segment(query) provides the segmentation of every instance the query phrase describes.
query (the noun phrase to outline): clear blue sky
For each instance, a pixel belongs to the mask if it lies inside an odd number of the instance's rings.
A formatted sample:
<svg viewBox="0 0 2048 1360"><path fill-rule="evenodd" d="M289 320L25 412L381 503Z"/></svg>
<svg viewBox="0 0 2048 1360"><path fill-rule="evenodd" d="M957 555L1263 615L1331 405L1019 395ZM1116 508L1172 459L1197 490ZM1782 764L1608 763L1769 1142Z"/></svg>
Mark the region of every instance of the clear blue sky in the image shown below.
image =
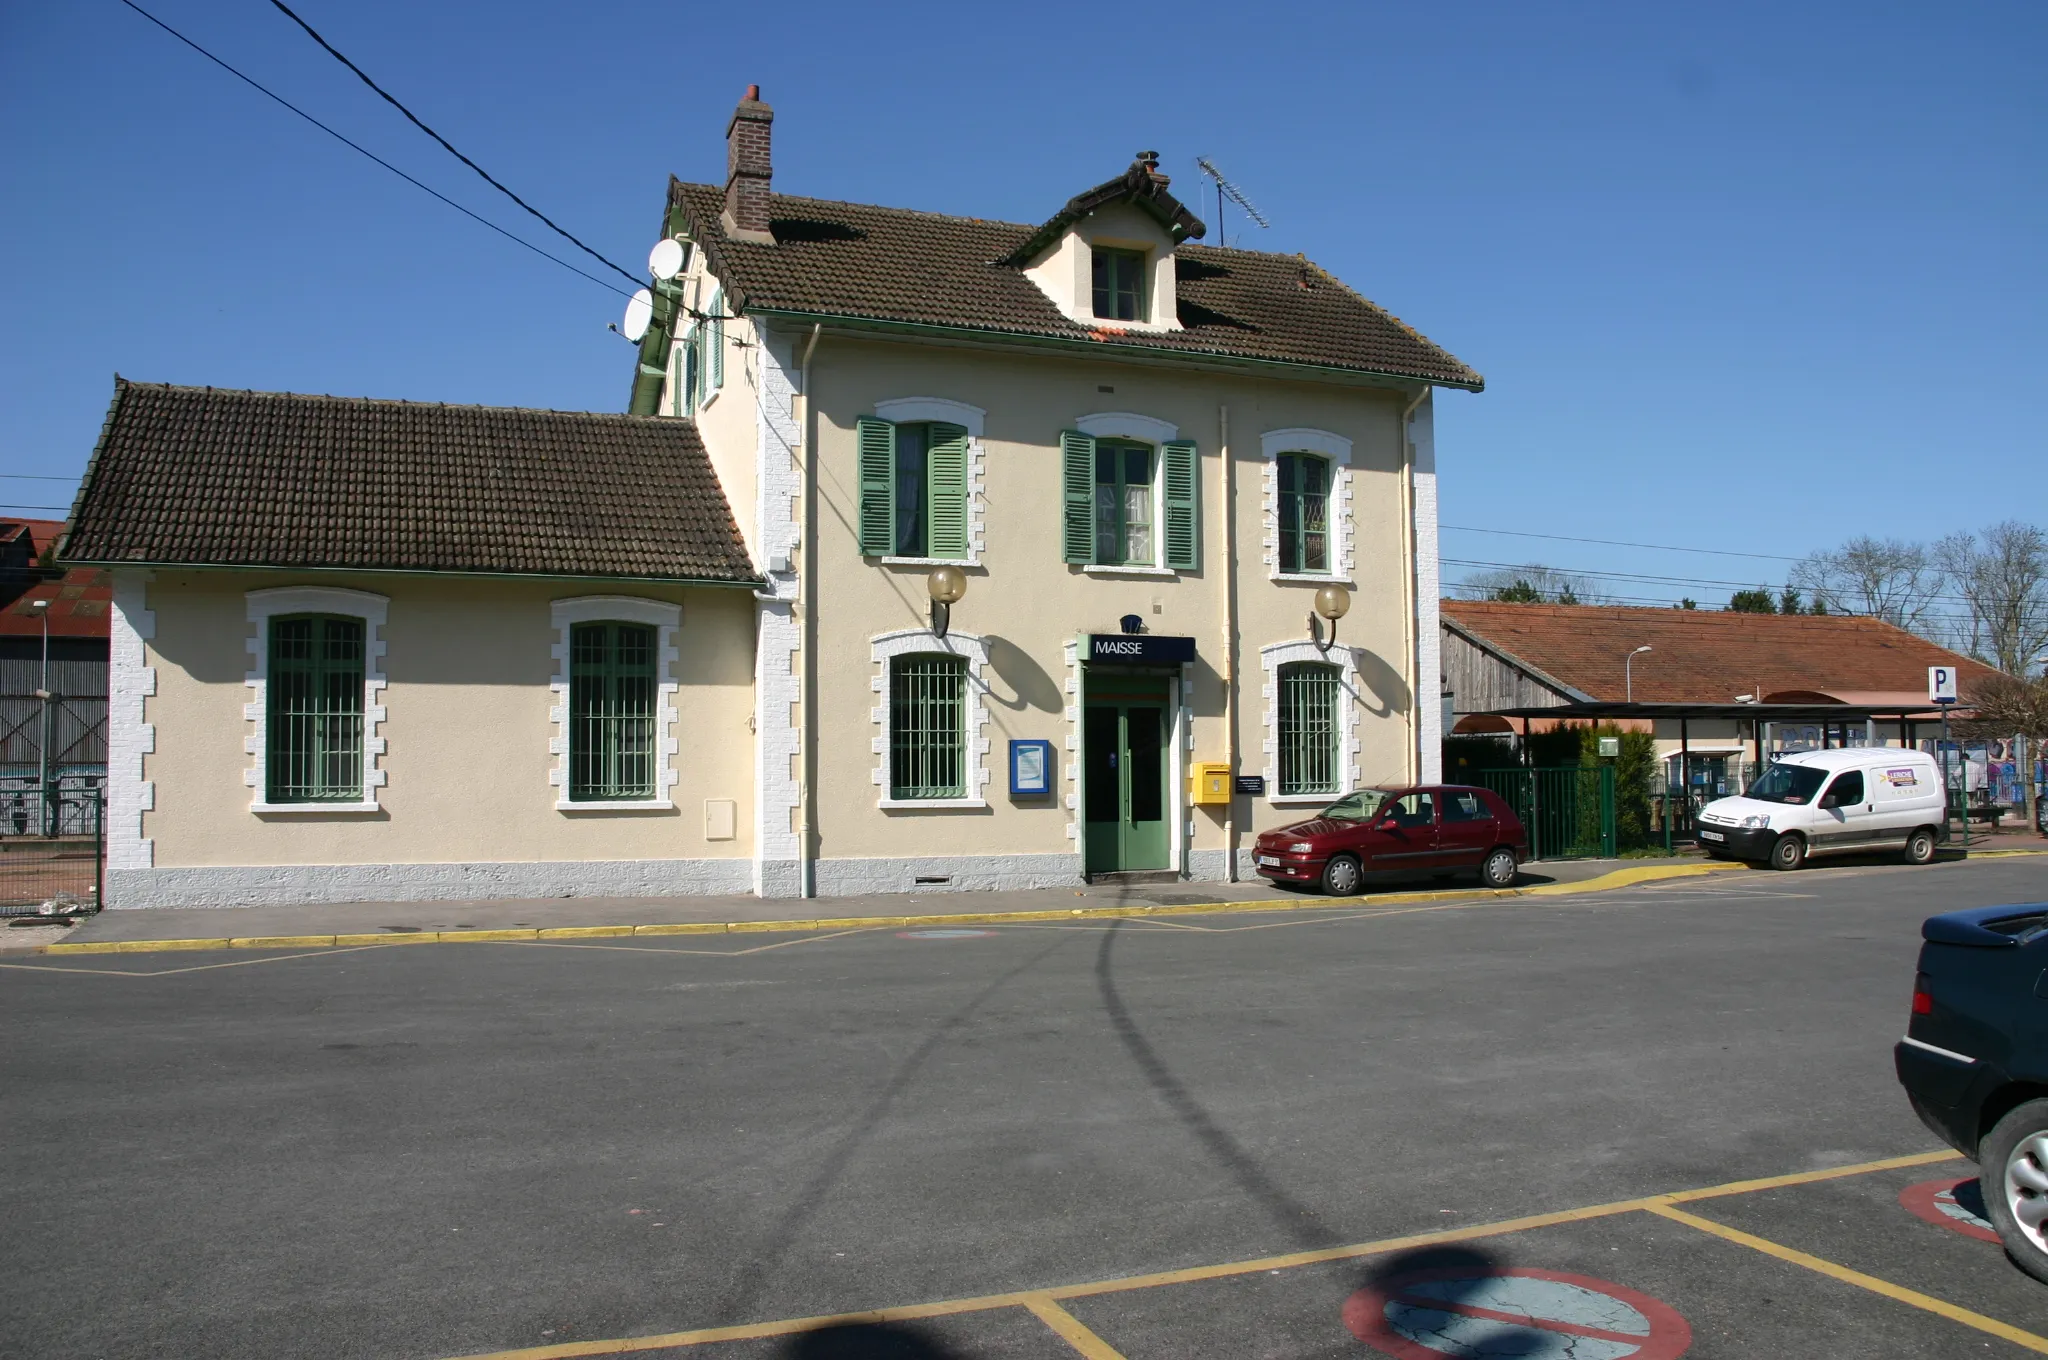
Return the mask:
<svg viewBox="0 0 2048 1360"><path fill-rule="evenodd" d="M1242 183L1275 224L1246 243L1308 254L1485 373L1487 393L1438 397L1445 522L1797 556L1859 532L1924 538L2012 515L2047 524L2044 82L2048 8L2037 3L1610 5L758 5L304 0L300 12L467 153L611 257L637 270L657 232L666 176L720 178L725 115L750 80L776 108L776 184L784 191L1034 222L1152 147L1184 188L1204 152ZM606 330L622 299L510 245L300 122L112 0L0 6L0 114L10 209L0 220L0 472L77 475L101 424L112 378L580 409L622 407L633 350ZM423 180L538 242L543 234L380 102L262 0L138 0L172 25ZM1445 556L1764 581L1780 577L1774 564L1445 533ZM68 503L69 484L5 480L0 499Z"/></svg>

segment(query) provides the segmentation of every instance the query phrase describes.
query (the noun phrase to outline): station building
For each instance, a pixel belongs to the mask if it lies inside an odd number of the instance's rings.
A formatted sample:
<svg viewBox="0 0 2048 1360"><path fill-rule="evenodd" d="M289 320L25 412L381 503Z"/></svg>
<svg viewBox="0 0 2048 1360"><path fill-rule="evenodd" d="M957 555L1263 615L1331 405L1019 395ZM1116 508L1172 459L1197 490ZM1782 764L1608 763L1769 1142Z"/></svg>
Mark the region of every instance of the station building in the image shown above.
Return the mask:
<svg viewBox="0 0 2048 1360"><path fill-rule="evenodd" d="M120 381L62 551L112 573L109 905L750 892L777 897L1055 885L1112 875L1215 880L1244 872L1252 836L1356 787L1435 779L1442 749L1433 391L1482 389L1480 375L1304 257L1213 247L1150 153L1035 226L787 196L772 186L770 108L751 91L730 119L724 184L670 184L627 414L565 413L170 387Z"/></svg>

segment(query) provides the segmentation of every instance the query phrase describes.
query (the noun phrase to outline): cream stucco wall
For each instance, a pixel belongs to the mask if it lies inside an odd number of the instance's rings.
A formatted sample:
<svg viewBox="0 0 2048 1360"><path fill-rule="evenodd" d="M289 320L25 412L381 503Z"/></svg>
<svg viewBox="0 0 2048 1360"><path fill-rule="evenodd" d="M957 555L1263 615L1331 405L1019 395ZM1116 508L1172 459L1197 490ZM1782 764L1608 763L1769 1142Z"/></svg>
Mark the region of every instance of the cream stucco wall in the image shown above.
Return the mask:
<svg viewBox="0 0 2048 1360"><path fill-rule="evenodd" d="M753 602L749 592L638 583L494 580L452 577L164 571L144 587L155 626L143 657L155 673L155 692L144 701L155 744L142 763L155 803L141 818L149 863L110 885L116 906L345 897L523 895L743 889L751 853L753 774L751 754ZM297 585L340 585L388 596L383 657L382 784L372 812L252 812L249 739L249 591ZM550 602L589 595L631 596L681 605L672 675L678 685L673 810L561 811L551 782L556 633ZM706 799L731 799L737 804L733 839L707 840ZM350 873L320 874L320 866L350 866ZM551 863L575 868L562 873L532 868Z"/></svg>
<svg viewBox="0 0 2048 1360"><path fill-rule="evenodd" d="M1354 713L1358 778L1367 783L1409 778L1413 710L1404 662L1400 415L1405 397L1392 391L1188 373L1139 365L957 350L827 336L812 364L820 499L815 570L818 647L817 853L824 862L966 855L1071 856L1076 726L1066 648L1079 632L1115 633L1120 615L1139 614L1150 632L1195 637L1199 659L1189 673L1193 744L1182 760L1225 760L1223 666L1225 602L1221 427L1225 407L1235 465L1240 647L1239 769L1250 774L1267 768L1261 647L1305 640L1315 581L1273 581L1266 527L1271 510L1263 432L1315 428L1349 440L1353 604L1339 638L1356 656L1361 700ZM986 640L989 780L985 808L887 809L879 807L876 636L927 627L926 568L879 565L858 553L855 421L882 402L909 396L944 398L985 410L984 552L952 617L954 631ZM1088 569L1061 561L1059 432L1101 412L1123 412L1165 422L1199 445L1203 511L1201 570L1186 573ZM1022 737L1051 739L1062 757L1061 798L1012 800L1007 791L1007 741ZM1223 809L1191 809L1191 849L1222 867ZM1268 799L1240 800L1241 834L1299 818L1301 807Z"/></svg>

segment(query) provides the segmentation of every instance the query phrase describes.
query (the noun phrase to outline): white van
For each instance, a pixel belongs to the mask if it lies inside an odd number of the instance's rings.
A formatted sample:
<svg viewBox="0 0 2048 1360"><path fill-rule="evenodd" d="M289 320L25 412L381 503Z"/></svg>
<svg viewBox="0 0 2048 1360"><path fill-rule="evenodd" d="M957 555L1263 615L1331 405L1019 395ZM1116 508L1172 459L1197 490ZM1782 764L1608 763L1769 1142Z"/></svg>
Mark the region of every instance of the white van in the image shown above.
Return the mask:
<svg viewBox="0 0 2048 1360"><path fill-rule="evenodd" d="M1901 748L1863 747L1796 753L1774 762L1744 795L1709 802L1698 815L1696 829L1701 847L1714 856L1768 864L1779 870L1797 869L1809 855L1900 850L1909 864L1928 864L1946 831L1940 771L1931 754Z"/></svg>

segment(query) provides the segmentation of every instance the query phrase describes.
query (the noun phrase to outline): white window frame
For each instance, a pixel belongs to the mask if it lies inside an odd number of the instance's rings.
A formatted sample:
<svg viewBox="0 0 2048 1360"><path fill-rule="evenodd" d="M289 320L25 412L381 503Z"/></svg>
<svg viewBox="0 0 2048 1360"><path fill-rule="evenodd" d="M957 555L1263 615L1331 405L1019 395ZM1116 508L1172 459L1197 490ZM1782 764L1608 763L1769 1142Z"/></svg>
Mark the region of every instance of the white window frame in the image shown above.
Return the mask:
<svg viewBox="0 0 2048 1360"><path fill-rule="evenodd" d="M951 399L919 396L887 399L874 404L874 416L893 425L917 423L949 424L965 429L968 437L967 480L968 549L965 558L944 558L888 555L879 559L882 564L907 566L980 565L985 545L984 485L985 471L985 409Z"/></svg>
<svg viewBox="0 0 2048 1360"><path fill-rule="evenodd" d="M1360 786L1359 754L1361 749L1358 712L1364 693L1355 649L1335 645L1326 654L1312 641L1304 639L1265 645L1260 650L1264 730L1263 745L1267 803L1278 805L1325 805ZM1279 791L1279 667L1303 661L1335 666L1339 672L1339 739L1341 787L1334 793L1281 795Z"/></svg>
<svg viewBox="0 0 2048 1360"><path fill-rule="evenodd" d="M988 645L981 636L952 632L940 639L928 629L899 631L873 636L871 654L878 668L870 683L878 701L871 711L871 722L880 728L871 745L877 761L872 778L878 789L877 807L885 810L904 811L988 808L985 789L992 776L987 757L992 743L985 730L990 720L984 673L988 665ZM964 776L965 796L947 799L898 799L890 796L890 665L897 656L947 654L963 657L966 663L966 729L962 739L967 761Z"/></svg>
<svg viewBox="0 0 2048 1360"><path fill-rule="evenodd" d="M556 639L552 649L553 665L550 752L555 757L548 780L556 792L555 809L565 813L671 810L675 807L673 791L680 777L674 765L680 742L673 732L676 721L678 638L682 609L680 604L641 597L615 596L585 596L554 600L549 608ZM578 624L611 621L649 625L657 629L655 733L655 797L648 799L573 801L569 798L572 724L569 719L572 629Z"/></svg>
<svg viewBox="0 0 2048 1360"><path fill-rule="evenodd" d="M1353 480L1351 474L1353 441L1331 431L1305 427L1272 430L1260 436L1263 461L1263 559L1269 569L1269 580L1355 586L1355 565L1353 557ZM1278 458L1282 453L1310 453L1327 458L1331 464L1329 498L1331 571L1322 573L1280 571L1280 529Z"/></svg>
<svg viewBox="0 0 2048 1360"><path fill-rule="evenodd" d="M1125 576L1178 579L1182 572L1178 569L1162 565L1166 519L1165 484L1162 462L1164 444L1180 438L1179 427L1171 422L1131 412L1104 412L1082 416L1070 427L1098 439L1124 439L1151 445L1153 452L1153 528L1155 562L1151 564L1082 564L1081 569L1087 575L1116 577Z"/></svg>
<svg viewBox="0 0 2048 1360"><path fill-rule="evenodd" d="M379 730L388 713L380 698L388 683L383 664L387 645L382 633L388 619L388 597L364 591L329 587L279 587L246 592L246 616L253 629L245 644L253 660L244 680L251 698L244 708L244 719L254 726L243 742L251 764L244 770L244 782L254 791L250 811L260 814L374 813L380 810L380 790L387 784L387 773L378 763L388 744ZM267 753L269 630L274 617L299 614L324 614L360 619L364 627L362 798L354 802L271 803L267 799Z"/></svg>

